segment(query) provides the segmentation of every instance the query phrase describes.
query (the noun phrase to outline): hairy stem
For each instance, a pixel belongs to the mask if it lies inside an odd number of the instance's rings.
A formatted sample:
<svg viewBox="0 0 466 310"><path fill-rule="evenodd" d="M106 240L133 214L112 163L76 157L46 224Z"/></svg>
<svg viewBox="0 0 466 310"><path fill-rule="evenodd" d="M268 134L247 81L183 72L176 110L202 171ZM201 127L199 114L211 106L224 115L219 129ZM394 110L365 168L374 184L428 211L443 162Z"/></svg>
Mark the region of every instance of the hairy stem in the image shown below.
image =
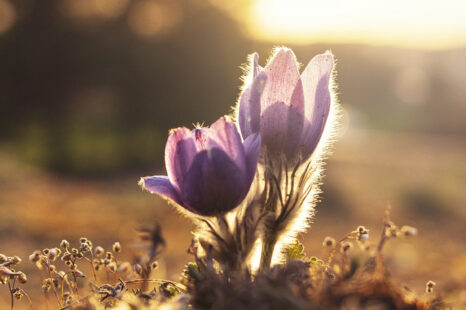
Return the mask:
<svg viewBox="0 0 466 310"><path fill-rule="evenodd" d="M260 270L264 270L269 268L271 264L273 254L277 240L277 235L273 232L269 232L271 233L266 233L266 234L263 240L261 252Z"/></svg>

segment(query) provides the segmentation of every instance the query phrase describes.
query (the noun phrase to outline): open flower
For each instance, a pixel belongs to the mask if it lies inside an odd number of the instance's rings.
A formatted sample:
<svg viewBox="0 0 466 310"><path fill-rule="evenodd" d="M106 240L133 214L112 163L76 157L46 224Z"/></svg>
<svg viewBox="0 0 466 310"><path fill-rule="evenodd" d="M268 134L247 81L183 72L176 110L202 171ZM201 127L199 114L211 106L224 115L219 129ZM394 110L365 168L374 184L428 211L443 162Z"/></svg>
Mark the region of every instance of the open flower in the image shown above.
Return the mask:
<svg viewBox="0 0 466 310"><path fill-rule="evenodd" d="M260 134L251 134L243 143L234 123L229 121L223 116L208 128L197 128L192 131L184 127L175 129L170 133L165 150L165 163L168 176L157 176L145 177L141 179L141 185L150 192L161 195L171 200L187 210L200 215L211 216L223 214L233 209L240 204L248 192L255 174L261 143Z"/></svg>
<svg viewBox="0 0 466 310"><path fill-rule="evenodd" d="M252 58L252 82L244 88L239 101L238 121L242 136L245 138L260 131L262 142L266 147L266 151L272 156L284 154L288 160L299 158L304 161L312 155L322 135L329 114L331 98L329 87L330 78L333 67L333 56L329 53L317 55L312 59L300 76L295 55L289 48L279 48L264 68L258 66L258 55L254 54Z"/></svg>

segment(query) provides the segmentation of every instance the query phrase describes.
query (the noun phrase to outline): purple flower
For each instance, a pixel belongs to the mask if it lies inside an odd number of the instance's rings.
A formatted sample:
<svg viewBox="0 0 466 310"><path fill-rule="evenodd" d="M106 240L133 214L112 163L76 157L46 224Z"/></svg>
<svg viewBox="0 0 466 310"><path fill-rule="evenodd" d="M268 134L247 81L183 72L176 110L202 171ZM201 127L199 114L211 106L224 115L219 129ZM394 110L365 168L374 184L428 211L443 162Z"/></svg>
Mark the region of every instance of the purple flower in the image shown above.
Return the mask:
<svg viewBox="0 0 466 310"><path fill-rule="evenodd" d="M314 151L321 137L329 114L331 98L329 87L330 78L333 67L333 56L329 53L317 55L312 59L300 76L295 55L289 48L279 48L264 68L258 66L258 54L253 54L253 78L251 84L247 85L240 97L238 113L238 121L242 136L245 138L260 131L263 144L270 155L283 154L289 159L301 157L302 161L308 159Z"/></svg>
<svg viewBox="0 0 466 310"><path fill-rule="evenodd" d="M191 131L185 127L177 128L170 133L165 150L165 163L168 176L157 176L145 177L141 179L142 186L150 192L164 196L186 209L199 215L212 216L225 213L233 209L240 204L248 192L255 174L261 143L260 134L251 134L243 143L234 123L229 121L222 117L208 128L198 128Z"/></svg>

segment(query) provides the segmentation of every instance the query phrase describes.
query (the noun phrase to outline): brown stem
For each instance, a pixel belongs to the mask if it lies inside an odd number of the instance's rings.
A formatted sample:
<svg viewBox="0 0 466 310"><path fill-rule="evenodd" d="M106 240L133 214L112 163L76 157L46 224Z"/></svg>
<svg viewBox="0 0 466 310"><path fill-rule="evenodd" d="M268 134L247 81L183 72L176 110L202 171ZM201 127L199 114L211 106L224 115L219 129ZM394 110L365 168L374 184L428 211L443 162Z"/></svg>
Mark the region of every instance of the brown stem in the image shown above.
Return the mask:
<svg viewBox="0 0 466 310"><path fill-rule="evenodd" d="M127 285L129 284L146 283L169 283L175 286L183 291L186 291L186 287L182 284L173 281L162 279L137 279L133 280L128 280L123 282Z"/></svg>
<svg viewBox="0 0 466 310"><path fill-rule="evenodd" d="M53 280L53 277L50 270L50 266L48 262L46 264L48 273L50 278L54 294L57 300L59 306L62 307L60 299L58 295L58 293L56 289L55 284Z"/></svg>
<svg viewBox="0 0 466 310"><path fill-rule="evenodd" d="M97 279L94 265L93 263L94 259L92 249L90 251L91 259L90 259L86 257L85 258L91 265L94 278L95 281L97 281Z"/></svg>
<svg viewBox="0 0 466 310"><path fill-rule="evenodd" d="M9 278L8 281L8 286L10 294L11 300L11 310L13 310L14 306L14 299L13 292L10 282Z"/></svg>
<svg viewBox="0 0 466 310"><path fill-rule="evenodd" d="M19 290L25 295L27 299L31 309L33 310L33 306L32 301L29 295L22 289Z"/></svg>

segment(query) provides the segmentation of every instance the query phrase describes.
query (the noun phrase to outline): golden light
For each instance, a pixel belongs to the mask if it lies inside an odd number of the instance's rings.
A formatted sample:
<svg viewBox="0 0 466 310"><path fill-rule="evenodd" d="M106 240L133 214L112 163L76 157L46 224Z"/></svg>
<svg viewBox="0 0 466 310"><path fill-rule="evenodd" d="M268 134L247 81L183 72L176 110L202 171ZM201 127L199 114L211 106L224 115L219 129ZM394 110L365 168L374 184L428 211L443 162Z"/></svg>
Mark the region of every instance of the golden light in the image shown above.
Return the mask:
<svg viewBox="0 0 466 310"><path fill-rule="evenodd" d="M128 17L128 23L131 30L136 34L143 37L148 37L160 35L166 33L174 27L179 21L181 17L181 12L179 7L175 2L165 1L144 0L137 3L131 10Z"/></svg>
<svg viewBox="0 0 466 310"><path fill-rule="evenodd" d="M109 19L116 18L122 15L126 9L129 3L129 0L81 0L77 1L73 0L64 0L62 3L62 8L65 13L70 16L77 19L88 19L92 18L96 19Z"/></svg>
<svg viewBox="0 0 466 310"><path fill-rule="evenodd" d="M320 42L359 43L390 45L398 45L425 48L452 48L466 45L466 1L458 0L433 1L415 0L355 0L351 1L343 0L256 0L250 3L248 16L235 16L243 21L250 35L257 39L271 41L284 44L289 43L301 43L305 44Z"/></svg>
<svg viewBox="0 0 466 310"><path fill-rule="evenodd" d="M4 0L0 0L0 35L4 33L9 30L14 23L16 18L16 12L12 4L8 1Z"/></svg>

